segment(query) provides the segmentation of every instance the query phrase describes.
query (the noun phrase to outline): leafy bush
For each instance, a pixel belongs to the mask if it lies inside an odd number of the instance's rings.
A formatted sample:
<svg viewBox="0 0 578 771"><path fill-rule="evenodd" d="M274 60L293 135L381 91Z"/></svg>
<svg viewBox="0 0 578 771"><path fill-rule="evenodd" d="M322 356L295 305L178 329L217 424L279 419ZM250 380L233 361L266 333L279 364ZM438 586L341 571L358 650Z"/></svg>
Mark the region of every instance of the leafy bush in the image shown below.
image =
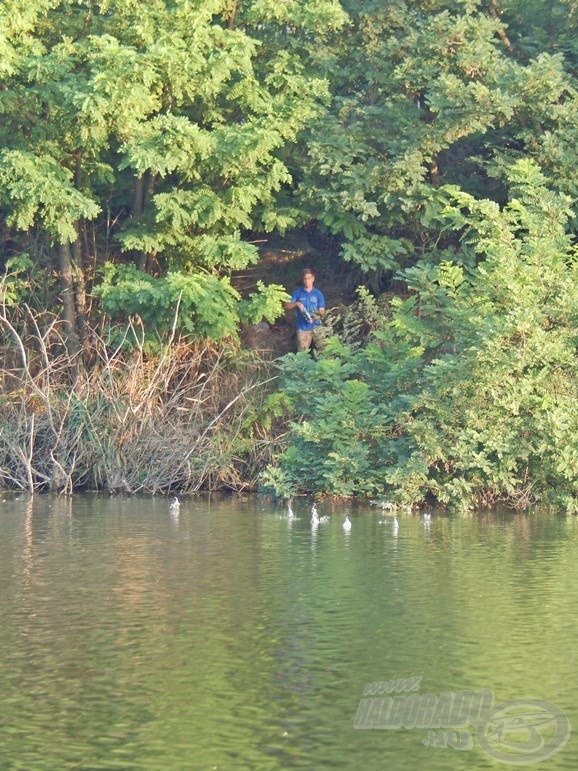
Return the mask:
<svg viewBox="0 0 578 771"><path fill-rule="evenodd" d="M263 319L272 322L283 313L282 303L287 297L286 291L276 285L266 286L259 281L257 291L246 300L242 300L227 278L220 278L208 272L198 272L188 275L178 271L169 271L166 276L158 278L142 272L132 265L113 266L109 264L105 269L102 283L93 292L101 298L104 311L114 320L124 320L136 314L142 321L147 339L164 337L173 330L180 336L188 336L192 339L206 339L217 341L227 338L236 339L240 319L249 323L257 323Z"/></svg>
<svg viewBox="0 0 578 771"><path fill-rule="evenodd" d="M392 300L390 318L372 332L361 349L333 340L317 362L305 355L289 356L281 363L281 388L291 399L297 416L279 464L288 482L308 490L341 495L382 493L404 504L419 504L428 499L458 507L502 501L522 507L540 499L578 510L578 274L575 247L565 230L572 213L567 196L547 190L544 177L531 162L519 161L509 173L513 196L503 210L490 200L479 201L455 188L446 188L445 220L461 238L461 251L436 253L402 274L412 292L409 298Z"/></svg>

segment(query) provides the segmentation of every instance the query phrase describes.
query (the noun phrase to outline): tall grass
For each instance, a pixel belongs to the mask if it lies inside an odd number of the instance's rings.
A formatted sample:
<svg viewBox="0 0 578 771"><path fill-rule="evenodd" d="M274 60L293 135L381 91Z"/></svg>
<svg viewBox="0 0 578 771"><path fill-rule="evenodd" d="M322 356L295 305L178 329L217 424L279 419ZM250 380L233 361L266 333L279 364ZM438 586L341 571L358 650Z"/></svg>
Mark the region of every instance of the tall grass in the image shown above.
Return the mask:
<svg viewBox="0 0 578 771"><path fill-rule="evenodd" d="M132 340L130 351L122 341L115 348L93 330L85 347L82 366L67 353L61 319L21 307L18 312L0 305L0 331L2 362L0 369L0 489L51 490L68 494L80 489L135 493L188 492L223 489L238 491L257 489L260 472L270 461L280 441L282 427L270 427L263 406L273 386L272 365L256 353L225 346L191 345L171 340L153 357L139 343L138 326L131 322L124 331L124 342Z"/></svg>

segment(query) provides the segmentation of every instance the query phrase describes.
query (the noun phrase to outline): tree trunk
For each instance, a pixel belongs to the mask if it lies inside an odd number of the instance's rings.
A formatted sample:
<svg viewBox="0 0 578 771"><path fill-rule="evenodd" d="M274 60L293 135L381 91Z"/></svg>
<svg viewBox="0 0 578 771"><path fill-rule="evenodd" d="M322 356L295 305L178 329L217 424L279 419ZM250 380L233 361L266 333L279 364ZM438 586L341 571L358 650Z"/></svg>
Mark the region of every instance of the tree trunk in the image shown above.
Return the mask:
<svg viewBox="0 0 578 771"><path fill-rule="evenodd" d="M497 19L501 16L502 11L498 4L497 0L490 0L490 13L493 18ZM508 37L503 27L501 27L498 32L503 44L507 50L511 51L512 47L511 42ZM549 18L549 15L546 17Z"/></svg>
<svg viewBox="0 0 578 771"><path fill-rule="evenodd" d="M133 208L133 217L138 217L143 214L153 195L156 179L156 175L146 172L136 180ZM138 256L137 263L138 269L144 272L150 272L152 265L152 260L154 256L149 253L141 252Z"/></svg>
<svg viewBox="0 0 578 771"><path fill-rule="evenodd" d="M72 371L72 377L75 382L78 374L78 359L81 348L78 334L73 267L71 248L69 243L60 243L59 248L59 267L61 283L61 296L63 304L63 316L67 347L69 355L73 362Z"/></svg>
<svg viewBox="0 0 578 771"><path fill-rule="evenodd" d="M437 160L435 158L430 161L429 170L430 180L433 187L436 188L440 186L440 175Z"/></svg>
<svg viewBox="0 0 578 771"><path fill-rule="evenodd" d="M235 24L235 19L237 8L237 0L233 0L231 9L228 20L228 29L233 31Z"/></svg>
<svg viewBox="0 0 578 771"><path fill-rule="evenodd" d="M146 181L144 193L144 204L143 208L147 207L153 195L157 177L158 176L147 171L146 177Z"/></svg>
<svg viewBox="0 0 578 771"><path fill-rule="evenodd" d="M79 341L85 356L89 353L87 349L88 337L87 333L88 325L88 319L86 291L86 276L81 238L81 227L80 223L76 223L75 228L77 232L77 240L71 245L72 255L72 264L75 306L77 314L77 332L79 337Z"/></svg>
<svg viewBox="0 0 578 771"><path fill-rule="evenodd" d="M144 207L145 174L144 174L137 178L134 193L132 214L134 218L138 218L143 213Z"/></svg>

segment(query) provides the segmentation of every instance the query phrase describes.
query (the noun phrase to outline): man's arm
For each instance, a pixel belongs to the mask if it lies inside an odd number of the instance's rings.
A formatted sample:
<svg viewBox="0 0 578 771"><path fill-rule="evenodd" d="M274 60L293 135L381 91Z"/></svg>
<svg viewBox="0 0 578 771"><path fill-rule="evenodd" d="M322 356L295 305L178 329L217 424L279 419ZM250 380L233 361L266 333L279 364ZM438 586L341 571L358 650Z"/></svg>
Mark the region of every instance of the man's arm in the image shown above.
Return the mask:
<svg viewBox="0 0 578 771"><path fill-rule="evenodd" d="M294 293L289 301L284 304L284 308L287 310L291 310L297 307L300 311L304 310L304 305L297 299L293 299L297 293Z"/></svg>
<svg viewBox="0 0 578 771"><path fill-rule="evenodd" d="M291 301L287 301L284 306L286 310L290 310L296 307L300 309L302 311L304 307L302 303L298 301L295 302Z"/></svg>
<svg viewBox="0 0 578 771"><path fill-rule="evenodd" d="M317 311L315 315L322 317L325 313L325 299L323 294L318 290L319 306Z"/></svg>

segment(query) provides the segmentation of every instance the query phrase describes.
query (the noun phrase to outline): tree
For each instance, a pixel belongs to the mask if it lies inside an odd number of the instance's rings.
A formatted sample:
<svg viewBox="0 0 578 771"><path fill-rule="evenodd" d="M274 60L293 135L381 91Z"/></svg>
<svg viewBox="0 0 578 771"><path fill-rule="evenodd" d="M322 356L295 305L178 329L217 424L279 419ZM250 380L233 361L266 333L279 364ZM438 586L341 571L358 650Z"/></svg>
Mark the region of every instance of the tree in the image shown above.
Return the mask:
<svg viewBox="0 0 578 771"><path fill-rule="evenodd" d="M445 206L441 186L455 183L474 196L504 202L508 199L506 168L517 158L532 157L542 164L556 186L574 194L576 178L569 149L573 146L577 112L573 86L560 56L542 52L519 60L494 3L459 0L449 3L426 0L419 2L344 4L353 23L348 35L338 36L338 61L332 81L334 97L330 111L316 122L308 137L309 150L299 194L323 226L341 239L341 255L360 270L360 280L383 288L399 268L411 266L428 253L444 259L444 248L456 249L454 235L445 231L438 211Z"/></svg>
<svg viewBox="0 0 578 771"><path fill-rule="evenodd" d="M62 298L72 340L79 330L75 313L81 307L83 227L87 221L100 215L99 226L103 232L104 220L116 222L114 231L125 257L114 251L102 295L105 311L118 314L129 274L120 267L127 259L162 283L161 294L178 311L179 282L165 280L170 272L192 280L217 303L226 296L230 299L231 325L211 324L206 316L198 331L216 337L233 333L241 315L254 322L264 317L258 308L282 312L279 287L261 287L257 297L244 304L228 289L230 273L258 260L257 249L245 236L253 230L282 230L295 223L295 210L279 207L275 196L292 181L281 151L317 110L327 92L324 80L301 72L298 55L282 50L260 61L257 55L262 44L235 22L242 19L225 0L157 0L150 4L52 0L28 13L28 1L15 4L26 26L25 44L19 31L14 33L10 64L5 66L0 106L6 118L0 134L0 179L3 183L2 204L8 223L19 229L38 228L56 249L63 288ZM276 11L269 3L255 3L251 9L252 29L264 24ZM280 24L312 25L316 18L315 8L304 15L296 4ZM135 298L144 275L133 274ZM184 332L186 324L179 316L177 328ZM73 288L76 302L69 301Z"/></svg>

